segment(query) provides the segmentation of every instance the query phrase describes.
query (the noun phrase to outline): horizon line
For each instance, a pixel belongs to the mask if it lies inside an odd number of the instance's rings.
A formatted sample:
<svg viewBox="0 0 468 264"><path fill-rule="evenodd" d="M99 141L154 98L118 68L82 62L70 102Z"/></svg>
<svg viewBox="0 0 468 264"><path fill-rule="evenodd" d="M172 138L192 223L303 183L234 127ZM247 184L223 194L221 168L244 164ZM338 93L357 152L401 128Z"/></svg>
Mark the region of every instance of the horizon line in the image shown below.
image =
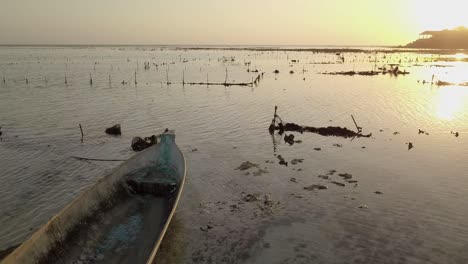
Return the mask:
<svg viewBox="0 0 468 264"><path fill-rule="evenodd" d="M378 47L387 48L402 47L397 45L348 45L344 44L340 45L336 44L312 44L308 45L286 44L225 44L46 44L40 43L32 44L6 43L4 44L0 43L0 47L81 47L85 46L92 47L117 47L140 46L145 46L168 47Z"/></svg>

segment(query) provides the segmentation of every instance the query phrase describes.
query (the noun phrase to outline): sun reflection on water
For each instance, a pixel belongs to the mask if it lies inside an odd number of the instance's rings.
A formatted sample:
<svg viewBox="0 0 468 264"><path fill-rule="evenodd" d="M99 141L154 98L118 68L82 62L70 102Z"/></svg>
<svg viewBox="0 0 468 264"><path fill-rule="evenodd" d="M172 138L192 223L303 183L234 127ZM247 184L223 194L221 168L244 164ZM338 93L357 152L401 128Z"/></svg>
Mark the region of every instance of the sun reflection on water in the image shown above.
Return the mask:
<svg viewBox="0 0 468 264"><path fill-rule="evenodd" d="M436 116L441 119L448 120L452 120L460 114L468 111L468 92L467 87L446 87L439 89L438 94L436 97Z"/></svg>
<svg viewBox="0 0 468 264"><path fill-rule="evenodd" d="M462 53L458 53L453 56L458 60L460 60L468 58L468 56L466 54Z"/></svg>

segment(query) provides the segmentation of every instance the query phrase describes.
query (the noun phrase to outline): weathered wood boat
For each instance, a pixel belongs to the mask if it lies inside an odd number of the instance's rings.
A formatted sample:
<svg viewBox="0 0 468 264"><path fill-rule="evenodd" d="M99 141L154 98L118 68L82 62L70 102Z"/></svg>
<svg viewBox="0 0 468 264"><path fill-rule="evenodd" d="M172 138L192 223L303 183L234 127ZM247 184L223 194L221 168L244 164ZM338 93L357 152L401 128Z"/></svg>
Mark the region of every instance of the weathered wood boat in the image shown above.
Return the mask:
<svg viewBox="0 0 468 264"><path fill-rule="evenodd" d="M161 134L161 142L137 154L119 166L78 197L36 232L26 241L5 258L1 263L6 264L16 263L21 264L64 263L76 264L99 263L153 263L159 247L176 209L184 185L186 170L184 156L175 143L175 136L173 132Z"/></svg>

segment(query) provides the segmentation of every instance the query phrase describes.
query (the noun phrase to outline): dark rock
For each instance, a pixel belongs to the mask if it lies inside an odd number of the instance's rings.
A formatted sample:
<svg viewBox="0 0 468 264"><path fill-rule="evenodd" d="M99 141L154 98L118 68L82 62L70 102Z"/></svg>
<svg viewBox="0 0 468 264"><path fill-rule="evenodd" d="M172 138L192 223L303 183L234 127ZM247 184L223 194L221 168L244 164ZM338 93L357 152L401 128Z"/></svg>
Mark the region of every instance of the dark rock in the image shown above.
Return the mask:
<svg viewBox="0 0 468 264"><path fill-rule="evenodd" d="M318 175L318 177L322 179L327 180L329 179L329 176L325 175Z"/></svg>
<svg viewBox="0 0 468 264"><path fill-rule="evenodd" d="M415 148L414 147L413 143L409 142L408 144L407 142L408 148L408 150L413 149L411 148Z"/></svg>
<svg viewBox="0 0 468 264"><path fill-rule="evenodd" d="M315 151L321 151L321 148L314 148Z"/></svg>
<svg viewBox="0 0 468 264"><path fill-rule="evenodd" d="M143 139L139 137L134 137L132 140L131 146L133 150L137 152L145 149L152 146L153 145L157 144L157 137L154 135L153 135L149 137L145 137L145 139Z"/></svg>
<svg viewBox="0 0 468 264"><path fill-rule="evenodd" d="M110 135L121 135L121 128L120 124L117 124L113 126L106 129L105 132L106 133Z"/></svg>
<svg viewBox="0 0 468 264"><path fill-rule="evenodd" d="M382 194L384 193L380 191L376 191L373 193L378 194Z"/></svg>
<svg viewBox="0 0 468 264"><path fill-rule="evenodd" d="M293 177L293 178L290 179L291 182L297 183L297 179Z"/></svg>

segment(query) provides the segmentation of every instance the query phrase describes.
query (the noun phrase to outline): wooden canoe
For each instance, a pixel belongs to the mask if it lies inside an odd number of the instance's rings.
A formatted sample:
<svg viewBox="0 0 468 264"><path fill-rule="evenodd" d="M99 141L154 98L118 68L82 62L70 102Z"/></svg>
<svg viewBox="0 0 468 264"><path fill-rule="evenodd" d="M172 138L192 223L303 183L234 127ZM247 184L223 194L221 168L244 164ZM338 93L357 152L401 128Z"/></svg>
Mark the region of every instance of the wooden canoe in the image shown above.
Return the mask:
<svg viewBox="0 0 468 264"><path fill-rule="evenodd" d="M159 247L177 207L184 185L186 172L185 159L181 151L175 143L175 136L172 131L161 135L161 142L137 154L120 165L73 201L4 259L1 264L23 264L64 263L77 264L100 263L123 263L148 264L153 263Z"/></svg>

